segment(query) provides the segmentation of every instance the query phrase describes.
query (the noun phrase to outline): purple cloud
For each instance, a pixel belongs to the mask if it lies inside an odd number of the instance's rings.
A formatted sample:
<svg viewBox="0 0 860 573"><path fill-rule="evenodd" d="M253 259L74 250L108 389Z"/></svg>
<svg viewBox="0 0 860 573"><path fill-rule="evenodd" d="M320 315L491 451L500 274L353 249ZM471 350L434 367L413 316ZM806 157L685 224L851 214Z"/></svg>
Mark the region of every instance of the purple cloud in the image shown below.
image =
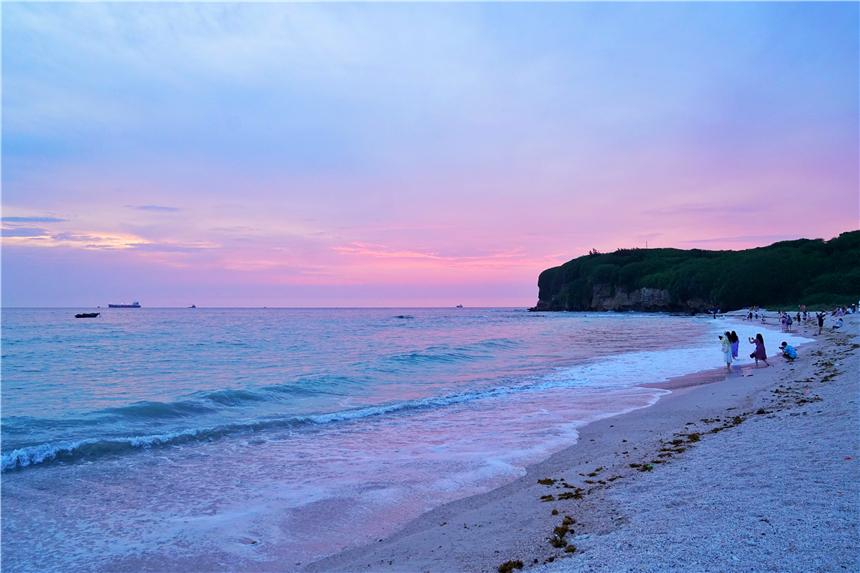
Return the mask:
<svg viewBox="0 0 860 573"><path fill-rule="evenodd" d="M764 244L784 240L795 239L799 237L785 234L774 234L772 235L747 235L723 237L704 239L695 239L683 241L683 243L694 244L723 243L760 243Z"/></svg>
<svg viewBox="0 0 860 573"><path fill-rule="evenodd" d="M30 217L10 216L2 217L2 222L9 223L53 223L66 221L66 219L54 217Z"/></svg>
<svg viewBox="0 0 860 573"><path fill-rule="evenodd" d="M126 205L126 207L137 210L141 211L158 212L177 212L181 210L175 207L158 205L148 204L150 205Z"/></svg>
<svg viewBox="0 0 860 573"><path fill-rule="evenodd" d="M751 202L736 202L711 203L690 203L671 206L661 208L644 210L644 213L652 215L709 215L713 216L720 215L743 215L761 212L766 209L766 205L762 205Z"/></svg>
<svg viewBox="0 0 860 573"><path fill-rule="evenodd" d="M130 245L130 248L138 251L172 253L183 253L194 252L206 249L211 249L213 246L203 245L175 244L162 243L138 243Z"/></svg>
<svg viewBox="0 0 860 573"><path fill-rule="evenodd" d="M16 228L2 228L2 235L6 237L38 237L48 235L49 233L46 229L33 227L20 227Z"/></svg>

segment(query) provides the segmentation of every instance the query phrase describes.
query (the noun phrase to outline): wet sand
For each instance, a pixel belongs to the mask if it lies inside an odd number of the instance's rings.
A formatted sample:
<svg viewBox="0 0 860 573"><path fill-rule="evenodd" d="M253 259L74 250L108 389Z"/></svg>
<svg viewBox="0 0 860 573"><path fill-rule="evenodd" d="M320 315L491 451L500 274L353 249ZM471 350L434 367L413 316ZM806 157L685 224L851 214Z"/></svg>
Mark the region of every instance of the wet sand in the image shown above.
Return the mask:
<svg viewBox="0 0 860 573"><path fill-rule="evenodd" d="M721 368L677 379L660 386L673 390L653 406L583 426L576 444L529 468L525 477L490 492L449 503L425 514L389 538L312 563L306 571L497 571L505 561L544 573L575 571L860 571L856 547L860 517L860 449L858 404L860 387L858 315L852 315L841 332L828 332L802 348L799 360L790 364L776 356L769 368L740 367L728 375Z"/></svg>

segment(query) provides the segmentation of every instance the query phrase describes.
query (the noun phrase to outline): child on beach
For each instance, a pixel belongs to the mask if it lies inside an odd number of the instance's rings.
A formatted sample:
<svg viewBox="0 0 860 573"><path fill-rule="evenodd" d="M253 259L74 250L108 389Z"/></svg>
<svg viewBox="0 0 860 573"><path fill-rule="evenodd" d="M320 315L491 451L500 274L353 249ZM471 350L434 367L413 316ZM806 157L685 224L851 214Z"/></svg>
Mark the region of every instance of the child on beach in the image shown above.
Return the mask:
<svg viewBox="0 0 860 573"><path fill-rule="evenodd" d="M724 335L719 336L721 346L721 350L723 354L724 360L726 364L727 371L731 371L732 355L732 346L730 340L730 333L725 331Z"/></svg>
<svg viewBox="0 0 860 573"><path fill-rule="evenodd" d="M759 360L763 361L768 368L770 365L767 360L767 357L763 337L759 332L755 338L749 338L749 342L755 345L755 349L753 353L750 354L750 358L754 358L756 367L757 369Z"/></svg>
<svg viewBox="0 0 860 573"><path fill-rule="evenodd" d="M783 357L787 360L792 361L797 358L797 352L795 348L787 343L788 342L783 341L780 346L780 349Z"/></svg>

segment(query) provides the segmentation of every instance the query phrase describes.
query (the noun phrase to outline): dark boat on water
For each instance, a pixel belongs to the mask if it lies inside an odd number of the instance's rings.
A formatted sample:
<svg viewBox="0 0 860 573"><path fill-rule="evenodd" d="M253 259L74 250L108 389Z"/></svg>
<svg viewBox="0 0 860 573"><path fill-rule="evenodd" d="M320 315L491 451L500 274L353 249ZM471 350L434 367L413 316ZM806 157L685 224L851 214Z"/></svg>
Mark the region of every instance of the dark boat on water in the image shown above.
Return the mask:
<svg viewBox="0 0 860 573"><path fill-rule="evenodd" d="M75 318L94 318L98 317L101 313L79 313L75 315Z"/></svg>
<svg viewBox="0 0 860 573"><path fill-rule="evenodd" d="M141 306L139 302L136 301L131 304L109 304L108 307L111 308L141 308Z"/></svg>

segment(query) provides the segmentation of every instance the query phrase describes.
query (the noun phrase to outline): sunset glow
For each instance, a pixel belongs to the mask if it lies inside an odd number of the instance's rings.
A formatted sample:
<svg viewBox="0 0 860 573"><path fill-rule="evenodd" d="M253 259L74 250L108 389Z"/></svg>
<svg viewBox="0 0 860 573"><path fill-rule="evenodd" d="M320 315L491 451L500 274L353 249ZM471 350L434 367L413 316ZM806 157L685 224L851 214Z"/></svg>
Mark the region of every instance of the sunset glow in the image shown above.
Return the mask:
<svg viewBox="0 0 860 573"><path fill-rule="evenodd" d="M736 249L804 236L828 238L858 225L858 4L380 4L150 4L3 4L3 305L100 305L138 299L146 305L277 306L532 305L539 271L596 248L653 247Z"/></svg>

